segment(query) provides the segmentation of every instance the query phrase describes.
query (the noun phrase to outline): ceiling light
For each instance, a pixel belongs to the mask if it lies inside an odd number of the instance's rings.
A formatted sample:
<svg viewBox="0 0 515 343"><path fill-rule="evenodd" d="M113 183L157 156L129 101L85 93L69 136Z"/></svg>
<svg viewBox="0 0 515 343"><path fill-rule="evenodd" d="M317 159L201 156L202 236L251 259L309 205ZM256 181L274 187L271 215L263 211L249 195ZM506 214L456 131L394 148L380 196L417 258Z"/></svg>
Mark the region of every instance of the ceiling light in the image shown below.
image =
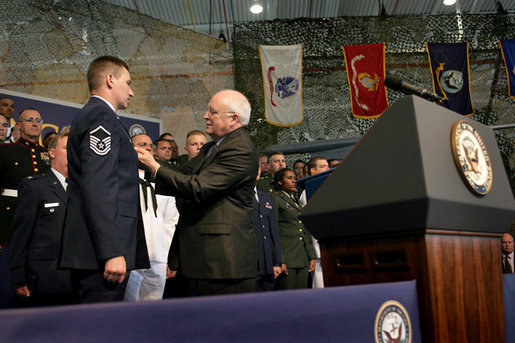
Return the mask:
<svg viewBox="0 0 515 343"><path fill-rule="evenodd" d="M449 6L454 5L456 2L456 0L444 0L443 3L444 5Z"/></svg>
<svg viewBox="0 0 515 343"><path fill-rule="evenodd" d="M253 5L250 7L250 11L255 14L258 14L262 12L263 11L263 7L260 2L256 1L255 1Z"/></svg>

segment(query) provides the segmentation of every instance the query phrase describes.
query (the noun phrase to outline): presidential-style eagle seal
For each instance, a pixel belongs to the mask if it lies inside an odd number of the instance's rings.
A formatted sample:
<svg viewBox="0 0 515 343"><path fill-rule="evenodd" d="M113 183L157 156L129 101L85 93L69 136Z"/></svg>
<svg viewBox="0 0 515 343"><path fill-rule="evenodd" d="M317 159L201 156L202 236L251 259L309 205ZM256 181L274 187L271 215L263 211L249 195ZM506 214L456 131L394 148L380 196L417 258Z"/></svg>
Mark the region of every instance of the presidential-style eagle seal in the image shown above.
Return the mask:
<svg viewBox="0 0 515 343"><path fill-rule="evenodd" d="M452 131L452 139L451 144L455 162L460 174L468 188L480 195L486 195L490 190L492 185L493 177L492 169L489 155L485 145L478 131L467 121L462 120L454 124Z"/></svg>
<svg viewBox="0 0 515 343"><path fill-rule="evenodd" d="M412 327L409 315L405 308L404 308L400 302L393 300L389 300L382 304L376 315L375 326L375 339L376 343L411 343L412 337Z"/></svg>

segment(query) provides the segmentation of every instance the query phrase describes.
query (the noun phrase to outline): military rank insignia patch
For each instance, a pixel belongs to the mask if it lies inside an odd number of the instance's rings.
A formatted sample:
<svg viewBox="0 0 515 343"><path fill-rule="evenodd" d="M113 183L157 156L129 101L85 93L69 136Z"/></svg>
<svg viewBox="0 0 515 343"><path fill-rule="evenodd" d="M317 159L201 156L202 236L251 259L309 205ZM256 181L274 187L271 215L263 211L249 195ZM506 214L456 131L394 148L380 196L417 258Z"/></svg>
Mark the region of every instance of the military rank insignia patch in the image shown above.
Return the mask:
<svg viewBox="0 0 515 343"><path fill-rule="evenodd" d="M390 300L383 303L377 314L375 324L375 343L392 343L396 342L403 343L411 343L412 332L410 319L407 311L398 301Z"/></svg>
<svg viewBox="0 0 515 343"><path fill-rule="evenodd" d="M111 149L111 134L105 129L101 126L98 126L97 128L90 132L90 149L98 155L103 156L107 154Z"/></svg>

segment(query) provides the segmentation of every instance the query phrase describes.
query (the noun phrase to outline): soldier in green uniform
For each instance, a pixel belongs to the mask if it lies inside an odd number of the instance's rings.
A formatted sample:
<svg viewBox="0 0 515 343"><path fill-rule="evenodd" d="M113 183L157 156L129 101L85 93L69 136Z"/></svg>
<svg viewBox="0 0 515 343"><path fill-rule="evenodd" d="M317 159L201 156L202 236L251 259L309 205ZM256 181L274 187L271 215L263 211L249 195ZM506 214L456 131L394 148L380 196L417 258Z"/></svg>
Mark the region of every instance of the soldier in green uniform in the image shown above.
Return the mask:
<svg viewBox="0 0 515 343"><path fill-rule="evenodd" d="M257 183L257 188L265 192L273 193L274 191L272 184L274 177L275 173L282 169L286 167L285 158L283 152L274 152L269 155L268 160L269 168L270 166L269 172L270 174L259 179Z"/></svg>
<svg viewBox="0 0 515 343"><path fill-rule="evenodd" d="M273 195L274 207L278 218L280 239L283 257L282 274L277 280L277 289L292 289L307 288L308 273L314 270L316 265L315 255L309 241L309 236L306 229L298 217L301 209L296 194L296 179L295 174L291 169L285 168L278 171L274 177L274 186L275 192Z"/></svg>
<svg viewBox="0 0 515 343"><path fill-rule="evenodd" d="M20 139L15 143L0 145L0 249L0 292L0 308L5 308L12 292L8 276L10 272L8 268L11 238L12 234L12 226L17 199L17 194L18 184L22 179L26 177L45 173L49 168L49 158L47 150L39 144L39 139L42 129L43 122L40 114L35 108L27 108L20 112L19 118L17 124L20 128Z"/></svg>

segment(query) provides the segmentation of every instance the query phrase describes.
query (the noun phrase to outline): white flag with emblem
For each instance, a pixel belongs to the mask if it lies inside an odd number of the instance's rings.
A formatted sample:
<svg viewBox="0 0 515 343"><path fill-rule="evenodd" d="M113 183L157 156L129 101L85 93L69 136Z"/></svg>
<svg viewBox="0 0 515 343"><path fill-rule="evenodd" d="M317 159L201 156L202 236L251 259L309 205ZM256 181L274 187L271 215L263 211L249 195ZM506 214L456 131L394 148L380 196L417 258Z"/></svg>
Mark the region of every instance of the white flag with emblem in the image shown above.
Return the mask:
<svg viewBox="0 0 515 343"><path fill-rule="evenodd" d="M302 78L302 45L282 46L268 46L260 45L259 49L264 87L265 103L265 119L271 124L279 126L293 126L302 123L303 119Z"/></svg>

